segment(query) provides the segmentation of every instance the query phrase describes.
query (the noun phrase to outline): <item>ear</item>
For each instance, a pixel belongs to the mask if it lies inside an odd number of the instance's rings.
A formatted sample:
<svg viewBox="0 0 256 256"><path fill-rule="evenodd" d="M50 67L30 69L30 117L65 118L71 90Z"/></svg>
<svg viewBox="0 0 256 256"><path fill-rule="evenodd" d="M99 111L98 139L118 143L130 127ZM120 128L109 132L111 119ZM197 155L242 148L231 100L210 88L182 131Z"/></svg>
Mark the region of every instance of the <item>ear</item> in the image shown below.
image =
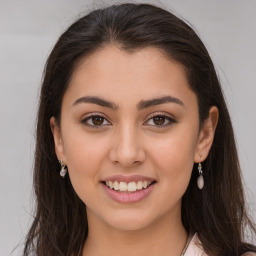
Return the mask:
<svg viewBox="0 0 256 256"><path fill-rule="evenodd" d="M54 140L55 146L55 152L58 159L61 160L66 164L66 160L64 152L63 139L62 141L61 131L59 125L58 125L56 120L55 117L51 117L50 121L50 125Z"/></svg>
<svg viewBox="0 0 256 256"><path fill-rule="evenodd" d="M199 134L195 153L194 162L198 163L202 162L206 159L208 155L213 142L216 128L217 127L218 119L219 114L218 109L216 106L212 106L209 111L209 115L207 119L204 122Z"/></svg>

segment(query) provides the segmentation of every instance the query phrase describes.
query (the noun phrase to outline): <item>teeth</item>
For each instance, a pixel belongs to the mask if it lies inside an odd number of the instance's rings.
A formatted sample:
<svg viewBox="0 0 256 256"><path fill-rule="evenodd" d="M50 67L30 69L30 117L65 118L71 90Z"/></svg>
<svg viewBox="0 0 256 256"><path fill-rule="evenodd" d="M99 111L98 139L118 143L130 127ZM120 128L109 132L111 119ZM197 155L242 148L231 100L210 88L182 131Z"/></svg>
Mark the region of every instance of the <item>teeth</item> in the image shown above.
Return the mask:
<svg viewBox="0 0 256 256"><path fill-rule="evenodd" d="M136 191L136 183L134 182L129 182L128 185L128 190L129 192L133 192Z"/></svg>
<svg viewBox="0 0 256 256"><path fill-rule="evenodd" d="M119 190L119 182L115 181L114 182L114 190Z"/></svg>
<svg viewBox="0 0 256 256"><path fill-rule="evenodd" d="M138 181L137 183L137 187L135 187L139 190L141 190L143 187L142 183L143 185L142 181Z"/></svg>
<svg viewBox="0 0 256 256"><path fill-rule="evenodd" d="M128 186L126 182L120 182L119 186L119 190L122 191L127 191L127 188Z"/></svg>
<svg viewBox="0 0 256 256"><path fill-rule="evenodd" d="M112 189L117 190L123 192L135 192L136 190L140 190L144 188L144 189L148 187L152 182L148 181L144 181L132 182L127 183L122 181L123 182L113 181L106 181L106 185Z"/></svg>
<svg viewBox="0 0 256 256"><path fill-rule="evenodd" d="M109 181L109 186L112 190L114 187L114 185L112 181Z"/></svg>

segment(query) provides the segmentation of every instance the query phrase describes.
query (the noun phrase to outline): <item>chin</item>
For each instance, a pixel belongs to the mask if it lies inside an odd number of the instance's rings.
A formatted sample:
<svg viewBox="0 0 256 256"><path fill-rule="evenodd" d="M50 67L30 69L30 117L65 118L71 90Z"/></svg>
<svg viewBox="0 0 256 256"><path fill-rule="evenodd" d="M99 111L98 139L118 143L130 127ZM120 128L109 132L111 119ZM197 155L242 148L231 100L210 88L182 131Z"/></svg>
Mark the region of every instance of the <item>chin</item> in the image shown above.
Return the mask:
<svg viewBox="0 0 256 256"><path fill-rule="evenodd" d="M147 227L148 225L148 224L144 222L145 223L141 222L125 221L126 222L122 221L120 221L113 223L109 223L111 226L117 230L124 231L134 231L141 230Z"/></svg>
<svg viewBox="0 0 256 256"><path fill-rule="evenodd" d="M129 213L125 213L113 214L106 219L107 216L105 216L104 220L108 225L117 230L128 231L134 231L143 229L151 225L149 224L152 223L153 220L149 220L153 218L149 216L146 216L142 214L127 212Z"/></svg>

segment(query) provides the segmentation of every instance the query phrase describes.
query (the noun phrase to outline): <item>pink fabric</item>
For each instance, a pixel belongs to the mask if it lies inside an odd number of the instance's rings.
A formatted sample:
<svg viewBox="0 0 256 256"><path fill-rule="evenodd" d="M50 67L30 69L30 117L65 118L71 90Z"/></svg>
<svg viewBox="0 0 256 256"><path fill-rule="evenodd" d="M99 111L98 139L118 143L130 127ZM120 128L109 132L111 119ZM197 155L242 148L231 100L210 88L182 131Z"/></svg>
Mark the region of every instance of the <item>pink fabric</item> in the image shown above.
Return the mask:
<svg viewBox="0 0 256 256"><path fill-rule="evenodd" d="M184 255L185 256L207 256L207 254L205 253L200 245L201 245L201 243L196 233L195 233L190 242ZM240 256L256 256L256 253L250 252L248 252L242 255Z"/></svg>
<svg viewBox="0 0 256 256"><path fill-rule="evenodd" d="M196 233L192 238L192 239L189 244L185 253L184 256L207 256L207 254L202 250L200 245L201 245L200 241Z"/></svg>

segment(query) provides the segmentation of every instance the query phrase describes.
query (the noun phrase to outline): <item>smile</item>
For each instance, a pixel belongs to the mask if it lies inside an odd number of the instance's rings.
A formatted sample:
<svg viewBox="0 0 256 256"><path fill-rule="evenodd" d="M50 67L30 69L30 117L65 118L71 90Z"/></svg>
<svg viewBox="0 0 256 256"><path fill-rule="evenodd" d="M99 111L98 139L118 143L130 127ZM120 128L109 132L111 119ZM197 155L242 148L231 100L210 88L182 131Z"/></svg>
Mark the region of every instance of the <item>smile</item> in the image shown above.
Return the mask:
<svg viewBox="0 0 256 256"><path fill-rule="evenodd" d="M119 203L135 203L140 201L144 199L149 196L154 189L157 183L157 181L152 178L144 176L138 175L127 176L119 175L116 175L108 177L101 181L102 186L107 196L113 200Z"/></svg>
<svg viewBox="0 0 256 256"><path fill-rule="evenodd" d="M137 181L128 182L128 183L123 181L119 182L120 181L105 181L105 185L112 189L116 191L125 192L136 192L136 191L148 188L153 182L153 181Z"/></svg>

